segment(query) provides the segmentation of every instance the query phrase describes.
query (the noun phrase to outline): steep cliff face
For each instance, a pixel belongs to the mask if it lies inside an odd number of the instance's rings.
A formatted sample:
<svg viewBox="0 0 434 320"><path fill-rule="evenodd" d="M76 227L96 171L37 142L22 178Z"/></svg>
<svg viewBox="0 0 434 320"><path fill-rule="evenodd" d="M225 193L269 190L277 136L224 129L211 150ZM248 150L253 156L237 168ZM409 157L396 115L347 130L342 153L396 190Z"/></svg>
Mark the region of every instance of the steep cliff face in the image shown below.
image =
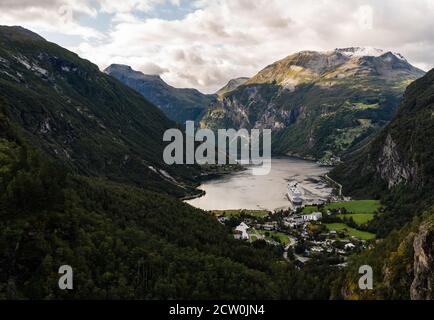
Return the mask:
<svg viewBox="0 0 434 320"><path fill-rule="evenodd" d="M397 144L393 140L391 134L388 134L381 152L376 169L380 176L387 183L389 190L396 186L401 182L414 181L417 176L417 165L413 160L411 164L408 159L407 159L398 152L397 148Z"/></svg>
<svg viewBox="0 0 434 320"><path fill-rule="evenodd" d="M434 263L434 167L434 69L408 87L402 104L392 122L369 142L348 157L345 162L331 173L332 177L343 184L346 194L362 197L380 197L387 209L370 222L370 227L377 231L377 235L381 238L371 249L355 257L343 277L345 278L338 286L339 292L344 298L365 299L433 299ZM377 278L375 289L369 292L363 292L358 289L354 279L355 268L364 264L372 265Z"/></svg>
<svg viewBox="0 0 434 320"><path fill-rule="evenodd" d="M379 50L372 52L358 48L337 49L330 52L319 52L305 51L294 54L265 68L238 88L226 94L208 110L201 122L202 126L215 129L223 127L244 128L269 128L273 130L273 147L275 152L299 155L305 157L321 158L332 155L341 155L384 126L394 115L405 87L414 80L422 76L424 72L412 66L401 55Z"/></svg>
<svg viewBox="0 0 434 320"><path fill-rule="evenodd" d="M434 226L432 222L428 222L420 227L419 233L414 240L414 274L415 276L410 289L410 295L412 300L432 300L434 297Z"/></svg>
<svg viewBox="0 0 434 320"><path fill-rule="evenodd" d="M377 235L384 237L392 230L401 227L411 220L413 216L431 206L434 202L434 160L434 69L427 74L427 75L411 84L406 91L403 101L394 118L381 132L345 158L343 164L337 167L330 173L331 177L343 185L344 194L357 198L380 198L387 207L385 214L376 217L370 224L371 228L377 231Z"/></svg>
<svg viewBox="0 0 434 320"><path fill-rule="evenodd" d="M345 163L334 170L330 175L342 182L347 193L355 195L374 195L379 196L388 190L393 190L400 185L408 185L411 193L421 192L434 184L434 165L432 160L434 156L434 148L432 142L434 138L434 71L431 71L424 77L416 81L408 87L401 106L391 123L371 141L347 157Z"/></svg>

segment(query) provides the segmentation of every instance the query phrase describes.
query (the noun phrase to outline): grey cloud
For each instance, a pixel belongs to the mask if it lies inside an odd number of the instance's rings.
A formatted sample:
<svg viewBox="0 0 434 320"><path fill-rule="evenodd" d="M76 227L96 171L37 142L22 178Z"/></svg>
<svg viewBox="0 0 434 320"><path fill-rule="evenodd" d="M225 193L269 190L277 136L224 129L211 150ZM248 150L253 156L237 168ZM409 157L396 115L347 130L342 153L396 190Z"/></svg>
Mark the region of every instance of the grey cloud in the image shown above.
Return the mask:
<svg viewBox="0 0 434 320"><path fill-rule="evenodd" d="M182 62L193 65L202 65L206 63L206 62L197 52L197 48L193 48L188 50L179 49L175 50L175 51L173 55L176 61L181 62Z"/></svg>
<svg viewBox="0 0 434 320"><path fill-rule="evenodd" d="M161 75L167 72L169 72L169 69L165 68L153 63L146 63L146 64L139 66L139 70L146 74L157 75Z"/></svg>
<svg viewBox="0 0 434 320"><path fill-rule="evenodd" d="M51 8L55 6L61 5L64 1L60 0L41 0L37 1L31 0L2 0L0 3L0 7L4 10L26 9L38 7L36 8Z"/></svg>

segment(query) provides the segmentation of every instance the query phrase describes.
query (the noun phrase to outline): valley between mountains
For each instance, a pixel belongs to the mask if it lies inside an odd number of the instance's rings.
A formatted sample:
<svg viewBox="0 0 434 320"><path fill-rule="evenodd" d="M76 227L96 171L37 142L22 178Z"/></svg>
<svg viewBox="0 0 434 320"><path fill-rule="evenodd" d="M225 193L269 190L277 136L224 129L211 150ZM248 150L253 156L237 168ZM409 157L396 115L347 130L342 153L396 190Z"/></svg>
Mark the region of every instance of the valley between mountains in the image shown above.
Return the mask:
<svg viewBox="0 0 434 320"><path fill-rule="evenodd" d="M0 299L433 299L434 262L434 71L426 72L412 66L401 54L368 48L346 48L323 52L301 51L269 65L252 77L234 79L215 94L204 94L194 89L176 89L155 75L146 75L124 65L112 65L103 72L94 64L24 28L1 26L0 35ZM243 219L286 219L290 212L261 213L245 211L228 213L229 223L221 223L221 213L204 212L185 203L180 199L197 195L202 176L224 169L199 166L168 166L163 161L163 133L170 128L182 128L186 120L192 120L200 127L215 130L221 128L272 129L273 153L315 160L330 167L329 179L342 186L345 195L370 201L357 203L376 208L366 220L344 219L362 224L351 229L373 235L364 239L363 248L345 256L345 265L323 253L300 266L297 259L304 252L299 247L290 252L278 235L258 231L256 236L275 241L242 241L234 239L233 228ZM70 264L76 269L75 291L58 291L58 265ZM361 291L358 287L358 267L367 264L372 266L376 276L375 290ZM312 222L305 231L318 237L328 231L324 224ZM313 211L331 211L338 215L352 214L328 203L320 208L306 208ZM342 243L352 243L347 229L342 232Z"/></svg>

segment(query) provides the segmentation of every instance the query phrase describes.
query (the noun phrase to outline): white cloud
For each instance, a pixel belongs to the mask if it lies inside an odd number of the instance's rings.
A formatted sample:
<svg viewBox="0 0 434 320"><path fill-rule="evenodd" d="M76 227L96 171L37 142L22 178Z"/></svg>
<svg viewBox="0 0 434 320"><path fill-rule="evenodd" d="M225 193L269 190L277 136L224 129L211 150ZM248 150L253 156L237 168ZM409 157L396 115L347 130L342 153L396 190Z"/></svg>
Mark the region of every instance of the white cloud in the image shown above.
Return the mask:
<svg viewBox="0 0 434 320"><path fill-rule="evenodd" d="M54 32L69 35L78 35L85 39L98 38L104 38L103 34L94 29L80 25L78 21L80 16L85 15L96 18L97 10L91 6L91 0L38 0L37 2L30 0L2 0L0 3L0 20L2 24L11 25L20 25L34 30L38 32Z"/></svg>
<svg viewBox="0 0 434 320"><path fill-rule="evenodd" d="M434 66L434 6L432 0L354 0L350 1L330 0L199 0L189 4L195 9L178 20L167 20L163 18L144 18L136 13L158 12L159 5L170 3L184 8L188 0L100 0L91 1L45 0L39 2L67 2L74 5L74 18L80 14L93 16L98 20L98 13L113 13L110 28L105 29L103 41L96 42L87 35L80 45L71 49L98 64L102 68L112 63L130 64L133 68L161 74L170 84L181 87L196 87L202 91L213 92L233 77L251 76L267 65L294 52L307 49L318 50L328 50L336 47L359 46L370 46L401 52L411 62L426 69ZM33 9L30 0L2 0L6 1L27 3L26 13ZM75 20L70 26L78 26L75 31L81 33L88 31ZM39 20L51 22L47 13ZM17 18L19 14L11 9L5 13L10 16L12 10ZM38 8L39 12L48 11L47 6ZM91 6L96 1L99 6Z"/></svg>
<svg viewBox="0 0 434 320"><path fill-rule="evenodd" d="M374 11L372 7L368 5L364 5L359 7L357 11L355 16L358 21L360 29L371 30L373 29L374 21Z"/></svg>
<svg viewBox="0 0 434 320"><path fill-rule="evenodd" d="M178 6L180 5L180 0L96 0L100 6L100 10L103 12L112 13L129 13L133 11L138 11L147 12L151 10L157 6L162 4L169 3Z"/></svg>

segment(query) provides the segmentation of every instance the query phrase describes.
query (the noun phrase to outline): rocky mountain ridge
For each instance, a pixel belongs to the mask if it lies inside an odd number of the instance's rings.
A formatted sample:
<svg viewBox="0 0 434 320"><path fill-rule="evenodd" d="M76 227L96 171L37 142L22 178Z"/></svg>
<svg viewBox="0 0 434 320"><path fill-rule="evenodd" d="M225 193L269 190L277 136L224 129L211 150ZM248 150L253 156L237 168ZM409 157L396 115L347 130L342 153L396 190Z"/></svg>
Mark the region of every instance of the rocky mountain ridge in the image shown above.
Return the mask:
<svg viewBox="0 0 434 320"><path fill-rule="evenodd" d="M130 66L114 64L106 68L104 72L109 75L114 77L141 94L149 101L160 108L169 118L183 125L187 120L196 121L204 114L208 106L216 100L217 96L204 94L195 89L182 89L173 87L168 84L158 75L148 75L138 71L133 70Z"/></svg>
<svg viewBox="0 0 434 320"><path fill-rule="evenodd" d="M230 80L227 84L216 92L217 95L222 98L224 95L236 89L240 86L242 85L250 79L247 77L238 77L240 78L235 78Z"/></svg>
<svg viewBox="0 0 434 320"><path fill-rule="evenodd" d="M367 51L351 49L339 49L329 52L302 51L289 56L265 68L241 86L225 95L222 100L215 103L208 111L201 121L202 126L214 129L221 128L271 128L274 132L273 147L275 152L291 154L303 157L317 159L334 155L341 155L381 128L391 119L395 112L406 86L424 74L424 72L410 65L401 55L377 50L375 55L363 55L355 54Z"/></svg>

